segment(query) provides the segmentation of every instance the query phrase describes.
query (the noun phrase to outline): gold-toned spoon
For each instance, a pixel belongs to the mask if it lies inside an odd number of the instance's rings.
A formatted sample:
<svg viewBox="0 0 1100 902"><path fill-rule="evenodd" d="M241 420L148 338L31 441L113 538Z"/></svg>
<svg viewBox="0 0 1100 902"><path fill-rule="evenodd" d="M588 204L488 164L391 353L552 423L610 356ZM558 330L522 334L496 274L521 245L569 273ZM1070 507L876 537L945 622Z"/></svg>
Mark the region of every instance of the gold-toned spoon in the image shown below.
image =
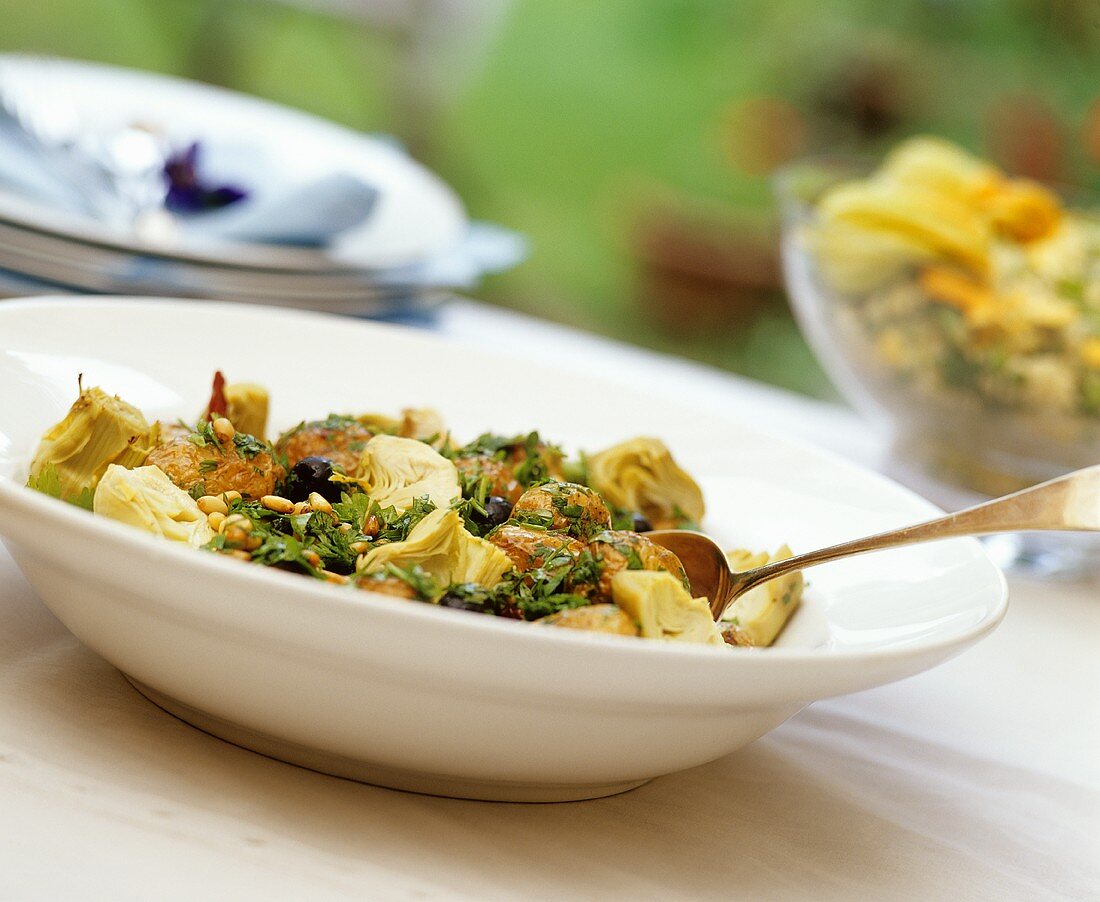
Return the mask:
<svg viewBox="0 0 1100 902"><path fill-rule="evenodd" d="M746 571L733 572L722 548L709 537L697 532L678 530L657 530L646 534L652 541L676 553L685 567L694 595L710 599L712 613L717 621L734 599L761 584L790 572L863 553L916 543L954 537L1037 530L1100 531L1100 468L1098 464L1033 487L940 518L809 552Z"/></svg>

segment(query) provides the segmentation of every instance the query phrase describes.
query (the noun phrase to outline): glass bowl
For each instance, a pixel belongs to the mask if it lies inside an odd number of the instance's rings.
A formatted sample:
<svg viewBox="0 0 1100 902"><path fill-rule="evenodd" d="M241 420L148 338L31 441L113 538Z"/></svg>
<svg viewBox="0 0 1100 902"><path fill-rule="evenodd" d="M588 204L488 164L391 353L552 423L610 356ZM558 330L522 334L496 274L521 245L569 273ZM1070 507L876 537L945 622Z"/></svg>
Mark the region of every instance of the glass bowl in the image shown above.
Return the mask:
<svg viewBox="0 0 1100 902"><path fill-rule="evenodd" d="M959 333L960 316L928 294L928 270L955 266L954 262L927 257L910 265L891 264L891 276L883 281L848 264L875 259L866 247L853 247L860 234L837 235L845 226L827 223L816 211L816 201L833 185L869 174L873 162L849 159L814 159L793 164L776 175L776 190L782 215L782 255L785 280L799 326L825 369L849 403L887 428L892 439L890 473L943 506L953 509L988 497L1005 494L1100 461L1100 362L1094 370L1082 366L1078 349L1070 361L1068 346L1052 331L1031 354L998 354L996 346L974 350ZM996 547L1035 570L1063 573L1100 570L1100 544L1095 536L1058 536L1002 541ZM1081 299L1084 323L1072 325L1079 345L1080 329L1100 337L1100 300L1090 312L1088 300ZM845 261L842 250L854 251Z"/></svg>

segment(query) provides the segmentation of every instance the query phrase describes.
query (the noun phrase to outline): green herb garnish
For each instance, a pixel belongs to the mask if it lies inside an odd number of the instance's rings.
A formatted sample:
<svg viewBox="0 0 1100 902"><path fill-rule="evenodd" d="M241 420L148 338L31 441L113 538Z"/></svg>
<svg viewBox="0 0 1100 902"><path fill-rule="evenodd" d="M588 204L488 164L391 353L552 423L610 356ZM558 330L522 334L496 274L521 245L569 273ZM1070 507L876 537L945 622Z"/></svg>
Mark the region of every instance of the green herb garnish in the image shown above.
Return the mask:
<svg viewBox="0 0 1100 902"><path fill-rule="evenodd" d="M427 601L433 601L441 596L443 592L437 581L419 565L414 565L410 568L402 568L392 563L387 563L384 570L387 574L403 581L413 588L419 599Z"/></svg>
<svg viewBox="0 0 1100 902"><path fill-rule="evenodd" d="M31 475L26 483L27 487L42 493L90 511L93 509L94 490L90 486L85 486L75 495L71 495L63 498L60 479L56 466L51 462L47 462L36 477Z"/></svg>
<svg viewBox="0 0 1100 902"><path fill-rule="evenodd" d="M238 432L233 436L233 440L238 456L245 458L250 459L261 453L265 453L269 451L269 446L264 442L251 435Z"/></svg>

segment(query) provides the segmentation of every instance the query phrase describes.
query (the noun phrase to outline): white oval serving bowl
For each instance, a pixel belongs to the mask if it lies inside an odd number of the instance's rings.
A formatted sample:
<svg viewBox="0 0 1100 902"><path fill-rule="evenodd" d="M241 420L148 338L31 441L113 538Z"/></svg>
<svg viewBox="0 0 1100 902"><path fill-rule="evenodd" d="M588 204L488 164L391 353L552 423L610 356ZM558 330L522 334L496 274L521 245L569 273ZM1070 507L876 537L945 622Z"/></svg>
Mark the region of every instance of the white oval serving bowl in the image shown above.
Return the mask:
<svg viewBox="0 0 1100 902"><path fill-rule="evenodd" d="M806 600L773 649L753 650L680 645L546 628L356 591L178 546L25 489L26 467L42 432L62 417L76 395L76 375L139 406L149 418L194 417L206 399L212 370L270 387L273 430L333 411L396 410L404 406L438 406L459 438L536 428L571 449L596 448L639 433L660 435L702 484L708 501L707 529L728 545L806 549L927 517L934 507L878 475L740 423L735 412L701 409L646 393L643 378L615 383L555 369L539 347L493 355L408 329L318 315L205 302L81 298L0 303L0 527L11 554L45 603L83 643L117 667L153 702L210 733L272 756L334 774L403 789L481 799L551 801L599 797L723 756L761 736L814 700L868 688L920 672L958 653L993 629L1006 612L1004 578L973 540L952 540L848 560L813 571Z"/></svg>

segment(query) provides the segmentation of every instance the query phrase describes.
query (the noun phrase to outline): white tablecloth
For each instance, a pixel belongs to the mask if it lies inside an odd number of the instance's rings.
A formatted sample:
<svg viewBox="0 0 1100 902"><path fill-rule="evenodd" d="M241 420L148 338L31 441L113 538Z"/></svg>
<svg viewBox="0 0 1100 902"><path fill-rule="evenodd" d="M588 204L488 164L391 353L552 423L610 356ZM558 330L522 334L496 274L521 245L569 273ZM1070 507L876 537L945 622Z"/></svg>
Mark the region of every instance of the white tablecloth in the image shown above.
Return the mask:
<svg viewBox="0 0 1100 902"><path fill-rule="evenodd" d="M7 555L0 550L0 899L295 899L432 897L649 898L1100 899L1100 588L1012 581L1013 602L1005 622L989 639L935 671L877 690L816 704L761 740L732 756L607 800L546 806L479 803L404 794L319 775L252 754L192 729L145 702L112 668L79 645L34 597ZM771 424L860 459L872 460L882 445L847 413L714 372L459 304L443 317L444 331L474 343L517 339L534 330L588 367L665 377L756 417L768 410Z"/></svg>

